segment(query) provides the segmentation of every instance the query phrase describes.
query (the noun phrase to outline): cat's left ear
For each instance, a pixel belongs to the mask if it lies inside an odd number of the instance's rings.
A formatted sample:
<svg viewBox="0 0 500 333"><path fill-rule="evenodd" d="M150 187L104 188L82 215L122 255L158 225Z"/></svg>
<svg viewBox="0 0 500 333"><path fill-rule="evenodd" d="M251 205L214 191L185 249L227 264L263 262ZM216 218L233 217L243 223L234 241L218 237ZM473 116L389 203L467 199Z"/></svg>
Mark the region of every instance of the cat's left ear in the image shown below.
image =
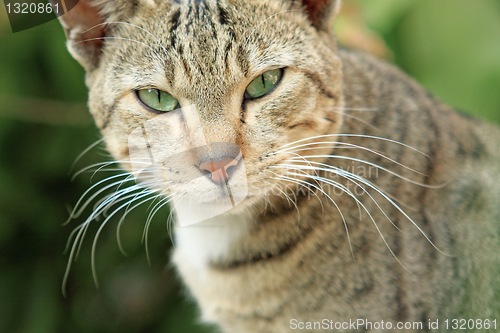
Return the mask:
<svg viewBox="0 0 500 333"><path fill-rule="evenodd" d="M70 10L59 18L67 37L67 47L72 55L87 71L91 71L98 66L100 57L102 53L102 47L104 42L105 32L105 25L103 25L104 19L100 13L100 8L96 6L92 0L79 0L77 4Z"/></svg>
<svg viewBox="0 0 500 333"><path fill-rule="evenodd" d="M314 26L319 30L327 31L331 31L332 26L333 22L339 11L341 6L341 0L301 0L302 3L306 11L313 26Z"/></svg>

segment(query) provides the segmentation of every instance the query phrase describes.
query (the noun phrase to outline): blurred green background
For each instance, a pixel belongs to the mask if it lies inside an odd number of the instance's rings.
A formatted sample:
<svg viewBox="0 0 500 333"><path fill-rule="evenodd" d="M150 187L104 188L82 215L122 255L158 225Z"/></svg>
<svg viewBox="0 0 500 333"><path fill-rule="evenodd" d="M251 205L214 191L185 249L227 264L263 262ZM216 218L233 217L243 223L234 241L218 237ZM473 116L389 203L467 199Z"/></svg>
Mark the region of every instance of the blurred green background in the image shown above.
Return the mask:
<svg viewBox="0 0 500 333"><path fill-rule="evenodd" d="M150 233L151 266L147 261L141 238L148 205L140 208L125 221L121 237L128 256L121 255L116 242L117 219L111 220L97 243L96 265L101 288L96 288L92 279L90 259L91 245L99 223L93 223L84 242L79 259L73 265L68 282L66 299L62 296L61 285L68 258L63 252L69 233L83 220L83 216L62 227L69 215L68 211L89 186L106 175L83 174L71 180L74 172L90 164L108 160L108 156L101 146L93 149L72 166L78 155L100 137L85 107L86 95L83 71L66 51L64 33L56 20L29 30L12 34L3 5L0 12L0 332L199 332L216 332L213 328L197 325L197 307L186 296L166 257L171 245L165 222L169 211L163 209L152 222ZM364 48L395 63L447 103L463 111L493 122L500 122L500 0L349 0L336 26L340 41L353 47Z"/></svg>

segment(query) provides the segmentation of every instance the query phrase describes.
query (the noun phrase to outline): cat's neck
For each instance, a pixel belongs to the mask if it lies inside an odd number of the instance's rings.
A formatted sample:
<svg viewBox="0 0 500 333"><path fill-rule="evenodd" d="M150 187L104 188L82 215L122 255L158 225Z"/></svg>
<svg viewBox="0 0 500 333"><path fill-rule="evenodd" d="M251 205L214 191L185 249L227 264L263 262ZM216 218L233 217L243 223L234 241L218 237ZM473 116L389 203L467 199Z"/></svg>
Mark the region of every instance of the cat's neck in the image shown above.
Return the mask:
<svg viewBox="0 0 500 333"><path fill-rule="evenodd" d="M255 217L252 213L245 211L238 214L222 214L205 221L184 227L177 226L175 230L175 240L174 245L178 253L182 253L183 259L189 262L192 267L196 269L202 270L211 262L220 258L228 255L232 243L236 241L248 231L251 223Z"/></svg>

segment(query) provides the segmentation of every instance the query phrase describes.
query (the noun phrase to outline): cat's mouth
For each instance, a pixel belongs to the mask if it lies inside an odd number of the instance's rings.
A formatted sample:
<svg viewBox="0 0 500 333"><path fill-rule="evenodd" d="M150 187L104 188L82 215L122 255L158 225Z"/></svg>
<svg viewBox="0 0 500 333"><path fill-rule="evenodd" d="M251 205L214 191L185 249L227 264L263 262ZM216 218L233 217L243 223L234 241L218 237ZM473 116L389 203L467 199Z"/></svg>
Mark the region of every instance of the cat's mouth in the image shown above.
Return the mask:
<svg viewBox="0 0 500 333"><path fill-rule="evenodd" d="M235 184L227 183L220 186L212 184L207 184L204 180L200 185L195 188L191 187L191 191L184 192L184 199L190 201L192 205L213 206L215 207L220 206L225 206L229 204L234 207L243 201L248 197L248 190L246 184Z"/></svg>
<svg viewBox="0 0 500 333"><path fill-rule="evenodd" d="M217 216L238 211L243 205L246 196L234 196L229 193L225 193L218 196L199 198L186 195L173 199L173 208L176 214L181 227L190 225L207 220L217 218Z"/></svg>
<svg viewBox="0 0 500 333"><path fill-rule="evenodd" d="M222 204L229 201L229 202L234 201L240 202L246 198L248 196L244 195L233 194L229 188L228 190L220 191L220 194L217 196L207 196L203 197L200 199L198 199L198 202L203 205L215 205Z"/></svg>
<svg viewBox="0 0 500 333"><path fill-rule="evenodd" d="M234 210L239 205L243 203L248 193L247 180L244 162L241 153L238 148L237 154L216 159L207 159L195 166L191 166L192 170L196 169L200 173L195 179L180 177L181 182L177 185L171 186L171 190L178 193L182 193L177 200L174 199L174 209L176 212L181 226L200 222Z"/></svg>

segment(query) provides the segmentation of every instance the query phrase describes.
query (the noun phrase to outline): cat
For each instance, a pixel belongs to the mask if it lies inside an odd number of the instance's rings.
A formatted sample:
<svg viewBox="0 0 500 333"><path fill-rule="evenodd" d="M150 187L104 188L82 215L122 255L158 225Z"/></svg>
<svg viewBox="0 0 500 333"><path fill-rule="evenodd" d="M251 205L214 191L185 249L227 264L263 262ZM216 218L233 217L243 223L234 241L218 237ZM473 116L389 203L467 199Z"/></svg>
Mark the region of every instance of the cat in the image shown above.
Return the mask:
<svg viewBox="0 0 500 333"><path fill-rule="evenodd" d="M113 203L124 201L125 209L150 198L161 198L158 208L170 201L174 214L174 248L172 259L182 279L200 306L203 321L217 324L223 332L288 332L295 329L306 331L370 332L381 331L410 332L453 331L453 320L475 320L470 332L492 327L500 312L500 128L454 111L393 66L368 55L338 47L331 28L341 4L339 0L181 0L95 1L83 0L60 19L67 35L69 52L86 68L86 83L89 89L89 108L113 158L126 170L126 182L136 182L104 199L78 231L76 244L84 234L86 225Z"/></svg>

